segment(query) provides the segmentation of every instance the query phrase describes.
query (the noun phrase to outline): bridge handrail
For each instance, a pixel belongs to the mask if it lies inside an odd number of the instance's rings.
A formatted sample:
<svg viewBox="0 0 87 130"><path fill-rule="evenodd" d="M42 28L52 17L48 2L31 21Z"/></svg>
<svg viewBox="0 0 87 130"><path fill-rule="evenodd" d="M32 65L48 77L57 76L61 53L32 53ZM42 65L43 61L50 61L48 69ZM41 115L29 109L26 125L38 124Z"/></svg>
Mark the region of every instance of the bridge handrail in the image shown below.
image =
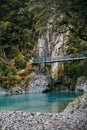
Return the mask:
<svg viewBox="0 0 87 130"><path fill-rule="evenodd" d="M54 57L42 57L34 58L33 62L39 62L37 63L41 62L43 62L47 61L45 62L50 61L57 61L58 60L59 61L67 59L67 60L71 58L71 59L75 58L73 59L80 59L82 56L83 58L87 57L87 55L82 53L78 53L74 54L65 55L59 56L61 55Z"/></svg>

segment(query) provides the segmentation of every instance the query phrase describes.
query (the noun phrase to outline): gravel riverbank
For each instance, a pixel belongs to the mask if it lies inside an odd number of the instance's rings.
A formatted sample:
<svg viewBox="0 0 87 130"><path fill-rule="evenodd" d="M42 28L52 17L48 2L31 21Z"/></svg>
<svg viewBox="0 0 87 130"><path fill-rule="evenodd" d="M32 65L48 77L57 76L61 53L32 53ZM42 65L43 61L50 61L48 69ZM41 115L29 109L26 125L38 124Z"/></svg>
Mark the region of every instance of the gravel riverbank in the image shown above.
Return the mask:
<svg viewBox="0 0 87 130"><path fill-rule="evenodd" d="M83 121L83 118L79 118L79 114L77 120L75 116L75 120L73 116L71 117L66 117L63 115L58 114L44 113L28 113L24 112L8 111L2 111L4 112L0 112L0 130L86 130L87 126L84 126L84 124L85 122L86 124L85 119L83 123L82 119Z"/></svg>
<svg viewBox="0 0 87 130"><path fill-rule="evenodd" d="M0 111L0 130L87 130L87 94L81 96L67 106L67 107L63 112L58 114L59 113L41 113L29 112L13 111Z"/></svg>

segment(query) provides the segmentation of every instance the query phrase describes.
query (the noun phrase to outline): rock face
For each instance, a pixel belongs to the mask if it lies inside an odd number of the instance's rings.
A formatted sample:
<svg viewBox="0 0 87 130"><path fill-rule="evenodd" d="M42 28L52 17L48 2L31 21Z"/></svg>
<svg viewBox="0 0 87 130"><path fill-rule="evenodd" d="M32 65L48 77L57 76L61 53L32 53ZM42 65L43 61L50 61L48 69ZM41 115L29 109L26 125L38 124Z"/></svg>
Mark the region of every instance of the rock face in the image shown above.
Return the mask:
<svg viewBox="0 0 87 130"><path fill-rule="evenodd" d="M77 127L78 129L78 130L83 130L87 130L87 94L82 95L84 96L80 96L73 101L74 102L69 103L69 104L66 108L61 114L62 117L63 115L63 120L67 122L67 124L70 124L72 129L73 130L77 130L77 129L75 129Z"/></svg>
<svg viewBox="0 0 87 130"><path fill-rule="evenodd" d="M77 81L77 83L75 87L75 91L78 91L87 92L87 78L83 77L79 77Z"/></svg>
<svg viewBox="0 0 87 130"><path fill-rule="evenodd" d="M50 20L49 21L47 25L47 32L41 36L38 40L38 44L39 56L42 57L48 56L49 58L49 56L52 57L61 56L65 54L66 54L67 49L67 45L68 39L69 31L66 30L68 29L63 28L59 27L61 28L58 28L57 32L53 31L53 27L54 28L56 27L52 24L49 24L53 22L54 21ZM58 78L58 74L59 76L62 72L63 74L64 68L64 63L59 62L61 63L56 62L55 64L54 62L51 66L51 75L54 80L57 80ZM58 32L62 32L63 33L58 33Z"/></svg>
<svg viewBox="0 0 87 130"><path fill-rule="evenodd" d="M26 92L22 89L22 88L17 86L18 87L13 87L12 90L12 94L22 94Z"/></svg>
<svg viewBox="0 0 87 130"><path fill-rule="evenodd" d="M4 89L0 87L0 95L6 95L7 93Z"/></svg>
<svg viewBox="0 0 87 130"><path fill-rule="evenodd" d="M46 90L48 86L48 80L47 76L42 75L38 74L38 75L34 73L33 73L30 80L29 84L26 90L27 93L37 93L42 92Z"/></svg>

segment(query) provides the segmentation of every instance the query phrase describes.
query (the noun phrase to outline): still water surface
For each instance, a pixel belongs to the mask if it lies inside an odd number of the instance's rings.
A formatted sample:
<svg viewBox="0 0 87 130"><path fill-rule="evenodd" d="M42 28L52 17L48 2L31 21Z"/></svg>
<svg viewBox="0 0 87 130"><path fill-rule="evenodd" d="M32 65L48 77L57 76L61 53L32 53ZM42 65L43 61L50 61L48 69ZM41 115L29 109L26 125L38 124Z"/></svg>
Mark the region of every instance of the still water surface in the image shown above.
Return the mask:
<svg viewBox="0 0 87 130"><path fill-rule="evenodd" d="M66 107L68 103L76 97L80 95L82 95L82 93L68 92L55 92L57 93L53 92L55 93L44 93L28 94L14 95L4 96L0 96L0 110L18 110L32 112L59 112L63 111L65 107Z"/></svg>

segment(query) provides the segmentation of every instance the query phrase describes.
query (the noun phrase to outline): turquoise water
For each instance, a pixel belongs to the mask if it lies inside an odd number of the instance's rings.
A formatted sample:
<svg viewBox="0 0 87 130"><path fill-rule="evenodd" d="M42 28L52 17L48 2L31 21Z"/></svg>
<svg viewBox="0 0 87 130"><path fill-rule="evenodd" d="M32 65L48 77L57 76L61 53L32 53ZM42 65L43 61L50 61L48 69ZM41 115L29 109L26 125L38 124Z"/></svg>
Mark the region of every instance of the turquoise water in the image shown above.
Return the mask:
<svg viewBox="0 0 87 130"><path fill-rule="evenodd" d="M82 94L83 93L67 92L57 92L55 93L44 93L28 94L14 95L4 96L0 96L0 110L19 110L23 111L36 112L59 112L63 111L65 107L66 107L68 103L76 97Z"/></svg>

